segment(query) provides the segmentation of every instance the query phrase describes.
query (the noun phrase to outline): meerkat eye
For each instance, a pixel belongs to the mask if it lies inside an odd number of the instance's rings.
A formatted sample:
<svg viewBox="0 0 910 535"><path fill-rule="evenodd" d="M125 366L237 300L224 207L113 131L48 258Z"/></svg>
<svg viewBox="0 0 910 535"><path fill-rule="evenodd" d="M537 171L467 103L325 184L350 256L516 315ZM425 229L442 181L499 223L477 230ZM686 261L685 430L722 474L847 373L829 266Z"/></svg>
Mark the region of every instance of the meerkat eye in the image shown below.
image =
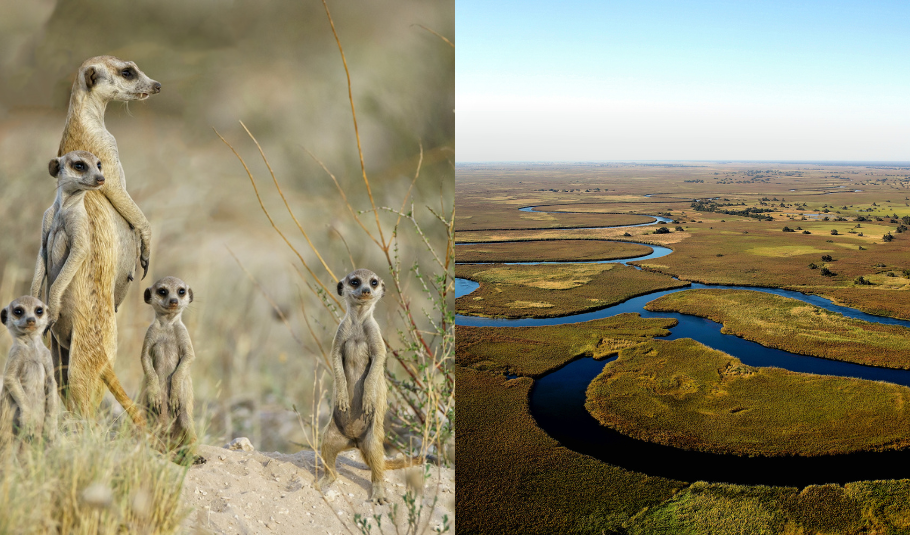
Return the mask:
<svg viewBox="0 0 910 535"><path fill-rule="evenodd" d="M350 284L351 286L355 288L359 286L360 284L360 283L359 279L351 279Z"/></svg>
<svg viewBox="0 0 910 535"><path fill-rule="evenodd" d="M21 316L24 312L24 310L20 308L16 308L13 312L15 316Z"/></svg>
<svg viewBox="0 0 910 535"><path fill-rule="evenodd" d="M374 287L378 285L378 281L374 279L372 280L371 281L371 286L375 286Z"/></svg>
<svg viewBox="0 0 910 535"><path fill-rule="evenodd" d="M35 310L36 315L41 316L43 313L43 308L39 307Z"/></svg>
<svg viewBox="0 0 910 535"><path fill-rule="evenodd" d="M157 293L160 295L165 296L169 293L168 292L166 289L162 288L160 289L159 289Z"/></svg>
<svg viewBox="0 0 910 535"><path fill-rule="evenodd" d="M75 162L72 164L72 168L77 171L81 172L86 170L86 165L82 162Z"/></svg>
<svg viewBox="0 0 910 535"><path fill-rule="evenodd" d="M97 167L99 171L100 170L102 169L102 165L100 161L97 163Z"/></svg>
<svg viewBox="0 0 910 535"><path fill-rule="evenodd" d="M133 72L132 69L128 68L121 71L121 75L125 78L129 79L133 76Z"/></svg>
<svg viewBox="0 0 910 535"><path fill-rule="evenodd" d="M186 290L182 288L178 290L178 294L182 296L186 294Z"/></svg>

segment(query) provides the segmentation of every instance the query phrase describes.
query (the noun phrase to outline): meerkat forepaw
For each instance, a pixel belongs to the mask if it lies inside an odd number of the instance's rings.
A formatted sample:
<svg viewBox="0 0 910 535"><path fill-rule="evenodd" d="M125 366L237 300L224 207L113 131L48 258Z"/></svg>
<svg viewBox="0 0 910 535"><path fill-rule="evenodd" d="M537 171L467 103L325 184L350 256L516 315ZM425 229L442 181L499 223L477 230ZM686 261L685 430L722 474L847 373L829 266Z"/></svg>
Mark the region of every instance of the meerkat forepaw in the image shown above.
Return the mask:
<svg viewBox="0 0 910 535"><path fill-rule="evenodd" d="M350 406L350 404L348 400L343 398L339 398L337 402L337 409L343 412L347 412Z"/></svg>
<svg viewBox="0 0 910 535"><path fill-rule="evenodd" d="M316 484L316 489L323 493L324 493L331 487L335 480L334 478L331 478L327 475L318 480Z"/></svg>

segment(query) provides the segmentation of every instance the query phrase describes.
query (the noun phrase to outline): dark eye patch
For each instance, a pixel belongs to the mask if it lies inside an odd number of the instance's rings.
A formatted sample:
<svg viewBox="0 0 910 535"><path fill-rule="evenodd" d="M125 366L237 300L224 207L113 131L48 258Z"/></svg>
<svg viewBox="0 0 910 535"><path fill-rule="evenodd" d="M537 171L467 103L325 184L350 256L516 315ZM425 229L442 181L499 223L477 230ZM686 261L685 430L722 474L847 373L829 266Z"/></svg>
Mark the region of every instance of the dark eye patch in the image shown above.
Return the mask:
<svg viewBox="0 0 910 535"><path fill-rule="evenodd" d="M79 161L72 163L71 167L75 170L80 172L85 171L87 167L86 166L83 162Z"/></svg>
<svg viewBox="0 0 910 535"><path fill-rule="evenodd" d="M158 294L164 296L165 296L169 293L168 292L166 289L162 288L158 290Z"/></svg>
<svg viewBox="0 0 910 535"><path fill-rule="evenodd" d="M132 69L130 68L126 68L121 71L121 74L124 78L129 79L133 77L134 73Z"/></svg>
<svg viewBox="0 0 910 535"><path fill-rule="evenodd" d="M17 308L12 312L17 316L21 316L24 312L25 311L21 308Z"/></svg>
<svg viewBox="0 0 910 535"><path fill-rule="evenodd" d="M185 295L186 291L186 290L182 288L178 290L178 294L182 296L183 295Z"/></svg>
<svg viewBox="0 0 910 535"><path fill-rule="evenodd" d="M97 167L99 171L100 170L102 169L102 165L100 161L97 163Z"/></svg>
<svg viewBox="0 0 910 535"><path fill-rule="evenodd" d="M374 280L371 280L371 286L375 286L374 287L378 285L378 281L376 279L372 279Z"/></svg>
<svg viewBox="0 0 910 535"><path fill-rule="evenodd" d="M41 316L43 313L43 308L41 307L37 307L35 311L36 315Z"/></svg>
<svg viewBox="0 0 910 535"><path fill-rule="evenodd" d="M355 288L359 286L361 281L357 278L354 278L350 280L350 285Z"/></svg>

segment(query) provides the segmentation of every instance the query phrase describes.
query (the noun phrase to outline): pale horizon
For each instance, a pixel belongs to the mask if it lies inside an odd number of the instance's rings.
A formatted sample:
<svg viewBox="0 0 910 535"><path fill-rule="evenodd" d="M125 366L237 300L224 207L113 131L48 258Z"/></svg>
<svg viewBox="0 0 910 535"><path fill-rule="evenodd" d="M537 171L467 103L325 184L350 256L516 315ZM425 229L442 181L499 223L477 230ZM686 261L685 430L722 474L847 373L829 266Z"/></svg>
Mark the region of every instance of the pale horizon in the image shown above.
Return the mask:
<svg viewBox="0 0 910 535"><path fill-rule="evenodd" d="M910 5L898 2L810 2L802 3L768 2L756 7L739 3L671 2L610 3L578 0L557 5L505 2L490 5L471 0L456 3L457 52L456 67L456 162L707 161L910 162L910 34L905 27L910 17Z"/></svg>

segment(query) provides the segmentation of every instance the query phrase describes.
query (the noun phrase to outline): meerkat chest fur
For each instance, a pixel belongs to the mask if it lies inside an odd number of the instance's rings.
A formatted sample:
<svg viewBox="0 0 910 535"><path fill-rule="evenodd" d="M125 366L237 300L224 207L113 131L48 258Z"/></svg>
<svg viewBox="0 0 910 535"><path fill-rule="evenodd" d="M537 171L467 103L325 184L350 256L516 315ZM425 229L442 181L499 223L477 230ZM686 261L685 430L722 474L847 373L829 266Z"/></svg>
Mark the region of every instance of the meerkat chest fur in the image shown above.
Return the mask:
<svg viewBox="0 0 910 535"><path fill-rule="evenodd" d="M149 349L154 367L159 378L163 383L173 373L180 361L181 357L180 348L177 342L180 329L186 330L178 318L175 322L168 322L156 320L149 329Z"/></svg>
<svg viewBox="0 0 910 535"><path fill-rule="evenodd" d="M349 392L352 399L359 386L361 391L363 382L370 370L374 357L371 352L370 338L379 332L379 327L370 316L366 321L344 321L339 328L344 330L342 338L344 342L342 348L342 360Z"/></svg>

